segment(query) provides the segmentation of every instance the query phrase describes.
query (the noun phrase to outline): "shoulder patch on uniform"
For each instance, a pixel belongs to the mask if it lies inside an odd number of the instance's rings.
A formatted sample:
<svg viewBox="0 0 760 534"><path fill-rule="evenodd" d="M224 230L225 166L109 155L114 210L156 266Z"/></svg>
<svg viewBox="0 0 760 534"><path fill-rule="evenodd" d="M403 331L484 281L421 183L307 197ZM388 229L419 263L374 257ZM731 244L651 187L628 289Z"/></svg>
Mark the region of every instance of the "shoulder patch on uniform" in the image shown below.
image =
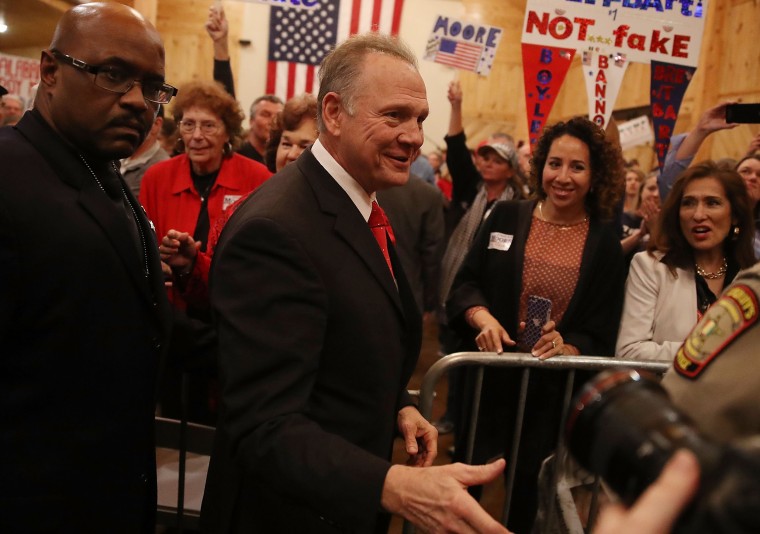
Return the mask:
<svg viewBox="0 0 760 534"><path fill-rule="evenodd" d="M687 378L696 379L712 361L738 336L757 321L759 310L757 296L747 285L738 284L731 287L706 311L704 316L692 331L678 351L674 360L674 368L681 375Z"/></svg>

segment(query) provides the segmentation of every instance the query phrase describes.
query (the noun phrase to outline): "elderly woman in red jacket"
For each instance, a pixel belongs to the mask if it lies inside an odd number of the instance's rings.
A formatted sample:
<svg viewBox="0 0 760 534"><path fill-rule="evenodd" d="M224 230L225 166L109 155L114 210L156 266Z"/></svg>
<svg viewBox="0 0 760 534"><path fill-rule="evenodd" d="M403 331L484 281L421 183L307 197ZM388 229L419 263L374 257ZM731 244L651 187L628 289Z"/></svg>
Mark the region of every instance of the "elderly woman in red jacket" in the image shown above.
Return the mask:
<svg viewBox="0 0 760 534"><path fill-rule="evenodd" d="M179 96L174 100L173 112L181 136L178 143L181 154L151 167L143 178L139 199L156 228L157 236L164 236L171 228L186 232L198 240L200 250L204 250L211 230L224 209L262 184L271 174L264 165L233 152L233 145L240 136L243 116L238 104L217 82L199 81L181 86ZM177 289L179 273L174 271L169 296L175 308L174 325L166 371L160 397L162 416L179 417L183 410L178 404L181 397L186 396L188 419L199 423L214 424L216 419L215 370L215 335L207 310L189 305ZM183 381L189 390L185 396L180 394L180 385ZM188 380L181 380L184 373Z"/></svg>
<svg viewBox="0 0 760 534"><path fill-rule="evenodd" d="M234 144L240 137L243 116L238 103L217 82L200 81L189 83L181 87L172 109L181 136L178 142L182 154L151 167L145 174L140 193L140 201L156 228L157 236L163 236L171 229L190 233L204 251L210 230L224 209L262 184L272 174L265 166L234 152ZM182 299L176 294L172 294L173 301L183 307Z"/></svg>
<svg viewBox="0 0 760 534"><path fill-rule="evenodd" d="M246 195L226 209L223 215L218 218L209 235L208 246L205 251L199 251L193 236L188 233L172 229L161 240L160 248L162 260L169 264L179 277L177 288L188 302L196 306L206 308L208 304L208 279L211 262L216 244L223 228L229 218L248 195ZM296 160L305 149L313 144L318 135L316 118L317 108L317 100L312 94L303 94L294 97L287 101L282 111L277 114L273 122L265 155L268 168L278 171L288 164Z"/></svg>

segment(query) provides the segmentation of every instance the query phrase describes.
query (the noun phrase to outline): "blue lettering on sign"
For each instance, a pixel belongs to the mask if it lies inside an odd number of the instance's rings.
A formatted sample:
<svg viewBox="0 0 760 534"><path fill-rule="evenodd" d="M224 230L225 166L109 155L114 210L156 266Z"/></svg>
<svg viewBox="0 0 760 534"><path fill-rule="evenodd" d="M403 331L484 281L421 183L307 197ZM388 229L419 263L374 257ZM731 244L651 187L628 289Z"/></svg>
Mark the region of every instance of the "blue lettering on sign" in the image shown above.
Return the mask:
<svg viewBox="0 0 760 534"><path fill-rule="evenodd" d="M499 28L490 28L486 44L487 47L492 47L496 46L496 42L495 42L498 36L501 32L502 30Z"/></svg>
<svg viewBox="0 0 760 534"><path fill-rule="evenodd" d="M455 21L450 24L448 17L438 16L433 29L433 33L442 32L443 36L455 37L461 34L461 38L467 41L472 41L478 43L483 43L485 38L485 47L490 48L497 46L497 40L502 30L499 28L479 26L475 26L470 24L464 25L459 21Z"/></svg>
<svg viewBox="0 0 760 534"><path fill-rule="evenodd" d="M566 0L567 2L588 4L593 5L600 3L602 7L609 8L614 4L626 8L646 11L651 10L662 13L675 10L680 11L681 15L688 17L702 18L704 10L702 4L704 0L697 0L693 11L691 7L695 5L695 0ZM675 6L675 4L680 4L680 8Z"/></svg>
<svg viewBox="0 0 760 534"><path fill-rule="evenodd" d="M433 31L433 33L436 33L439 29L443 29L444 35L447 35L448 29L448 17L445 17L439 16L435 24Z"/></svg>
<svg viewBox="0 0 760 534"><path fill-rule="evenodd" d="M539 71L537 74L537 82L543 85L546 85L550 83L552 78L552 73L549 71L544 69L544 70Z"/></svg>

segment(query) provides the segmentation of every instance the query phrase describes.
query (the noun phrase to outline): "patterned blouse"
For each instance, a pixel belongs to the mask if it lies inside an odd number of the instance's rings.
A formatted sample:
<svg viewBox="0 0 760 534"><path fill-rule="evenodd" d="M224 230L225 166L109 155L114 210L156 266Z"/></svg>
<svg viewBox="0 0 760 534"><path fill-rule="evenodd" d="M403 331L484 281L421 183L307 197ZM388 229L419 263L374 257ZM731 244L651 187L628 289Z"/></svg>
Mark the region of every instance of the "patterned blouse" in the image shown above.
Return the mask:
<svg viewBox="0 0 760 534"><path fill-rule="evenodd" d="M527 302L529 294L546 298L552 301L551 319L559 325L573 295L578 281L582 255L589 229L588 219L572 225L562 225L548 222L533 216L525 251L522 290L520 298L519 321L524 321L527 315Z"/></svg>

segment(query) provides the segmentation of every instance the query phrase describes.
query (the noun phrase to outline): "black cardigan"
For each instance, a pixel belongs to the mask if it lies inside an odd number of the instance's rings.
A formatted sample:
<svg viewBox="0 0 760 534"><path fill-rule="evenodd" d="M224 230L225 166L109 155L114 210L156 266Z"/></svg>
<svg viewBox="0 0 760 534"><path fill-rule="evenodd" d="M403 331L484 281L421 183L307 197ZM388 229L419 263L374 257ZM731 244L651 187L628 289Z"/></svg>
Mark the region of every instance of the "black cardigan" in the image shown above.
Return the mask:
<svg viewBox="0 0 760 534"><path fill-rule="evenodd" d="M491 313L504 327L512 338L516 338L519 321L518 317L525 249L536 200L526 201L508 201L497 204L479 231L465 260L454 281L447 305L448 322L474 347L475 331L464 322L464 313L470 307L480 305L488 307ZM624 296L625 271L622 250L613 225L591 219L588 236L583 250L578 283L557 331L561 333L565 342L577 347L583 355L613 356ZM493 231L514 236L508 251L488 249L489 238Z"/></svg>

